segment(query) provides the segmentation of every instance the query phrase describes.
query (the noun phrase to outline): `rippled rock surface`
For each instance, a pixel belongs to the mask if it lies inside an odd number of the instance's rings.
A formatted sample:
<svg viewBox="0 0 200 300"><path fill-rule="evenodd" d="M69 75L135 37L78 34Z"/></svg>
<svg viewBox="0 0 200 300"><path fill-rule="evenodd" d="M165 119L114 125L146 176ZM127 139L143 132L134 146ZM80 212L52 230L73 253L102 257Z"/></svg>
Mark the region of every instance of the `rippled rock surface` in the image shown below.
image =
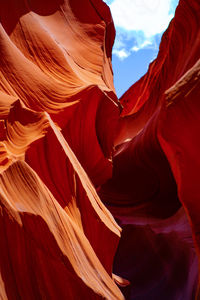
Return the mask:
<svg viewBox="0 0 200 300"><path fill-rule="evenodd" d="M199 137L200 121L200 4L198 0L180 0L175 16L162 38L158 57L150 64L148 72L118 100L114 89L111 56L115 33L112 17L106 4L100 0L49 0L48 4L37 0L7 0L0 3L0 217L0 299L80 299L189 300L198 299L198 271L200 244L199 234L200 198L199 180L200 176L200 142Z"/></svg>

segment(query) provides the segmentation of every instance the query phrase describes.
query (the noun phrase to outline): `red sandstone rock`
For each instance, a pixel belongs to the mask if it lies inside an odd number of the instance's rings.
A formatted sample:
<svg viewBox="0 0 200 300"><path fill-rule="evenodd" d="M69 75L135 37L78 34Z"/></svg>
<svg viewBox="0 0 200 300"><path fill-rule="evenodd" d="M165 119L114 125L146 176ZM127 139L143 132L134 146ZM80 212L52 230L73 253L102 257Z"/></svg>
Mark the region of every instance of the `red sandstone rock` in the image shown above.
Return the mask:
<svg viewBox="0 0 200 300"><path fill-rule="evenodd" d="M150 64L148 71L141 79L128 89L121 98L120 101L123 107L121 125L121 131L117 138L116 143L117 144L128 138L132 138L134 136L140 131L155 112L162 104L164 100L164 92L179 80L196 62L199 58L200 36L200 14L199 1L195 0L188 1L186 0L180 0L174 17L165 33L163 34L157 58Z"/></svg>
<svg viewBox="0 0 200 300"><path fill-rule="evenodd" d="M200 28L199 24L200 16L200 1L185 1L181 0L174 18L162 39L157 59L151 64L147 73L123 95L120 101L123 107L119 124L119 130L115 142L118 146L113 161L113 176L102 187L99 193L104 202L118 220L123 229L122 236L115 260L114 269L118 275L124 276L131 281L132 286L131 293L133 299L148 299L148 297L155 299L194 299L199 297L197 290L197 279L199 251L199 187L199 154L200 148L198 136L200 120L199 94L200 82L199 62L200 52ZM146 270L143 276L133 272L137 264ZM189 221L180 221L180 206L184 207L182 218ZM148 248L147 254L142 253L142 247ZM173 226L167 227L171 219L173 218ZM155 258L152 254L147 258L150 252L156 252ZM154 268L151 264L151 259L155 259ZM147 240L140 245L144 235ZM130 258L124 261L120 259L125 256ZM171 263L167 262L167 256L171 258ZM173 277L175 272L178 278Z"/></svg>
<svg viewBox="0 0 200 300"><path fill-rule="evenodd" d="M0 299L123 299L117 282L127 299L141 299L186 300L198 298L197 286L199 247L199 172L200 168L199 157L200 146L198 137L200 120L199 94L200 70L199 64L200 28L200 5L198 0L181 0L174 19L163 36L158 57L150 66L147 74L128 90L120 100L123 109L120 115L112 77L111 54L115 31L109 9L102 0L50 0L47 4L41 1L7 0L0 4L0 190ZM123 228L122 237L119 243L121 229L114 220L113 215ZM113 149L114 141L117 148Z"/></svg>

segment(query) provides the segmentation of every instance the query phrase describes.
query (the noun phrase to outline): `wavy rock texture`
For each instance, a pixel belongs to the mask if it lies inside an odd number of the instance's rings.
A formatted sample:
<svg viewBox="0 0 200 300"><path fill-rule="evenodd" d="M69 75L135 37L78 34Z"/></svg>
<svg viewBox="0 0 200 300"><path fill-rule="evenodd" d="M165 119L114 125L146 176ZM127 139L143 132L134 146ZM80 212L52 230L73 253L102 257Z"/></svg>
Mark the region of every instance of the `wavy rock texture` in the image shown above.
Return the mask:
<svg viewBox="0 0 200 300"><path fill-rule="evenodd" d="M198 137L200 120L199 94L200 82L200 5L198 0L180 0L175 16L162 39L157 59L151 64L147 73L122 96L119 107L113 84L111 57L115 31L109 8L102 0L49 0L48 4L37 0L7 0L0 3L0 214L0 299L80 299L189 300L198 299L198 271L200 244L199 233L199 173L200 167L199 156L200 146Z"/></svg>
<svg viewBox="0 0 200 300"><path fill-rule="evenodd" d="M0 163L1 171L0 197L1 205L1 299L124 299L112 277L113 258L119 239L121 230L110 213L100 200L93 185L97 187L106 181L111 176L112 166L110 159L112 153L114 133L119 114L112 78L111 53L115 32L109 9L102 1L49 1L47 5L41 1L23 1L19 0L0 3L1 24L0 43L1 59L0 63L1 75L0 113L1 123ZM113 123L108 127L110 119Z"/></svg>
<svg viewBox="0 0 200 300"><path fill-rule="evenodd" d="M127 299L185 299L200 299L197 287L198 282L199 246L199 194L198 186L199 178L199 154L200 148L198 136L200 120L199 95L200 81L199 63L200 53L200 2L195 0L191 1L181 0L177 9L174 18L162 38L157 59L151 64L147 73L124 94L120 100L123 107L119 123L119 130L115 141L117 148L113 161L113 175L102 187L99 193L104 202L119 222L123 229L122 236L115 258L114 267L116 274L126 277L131 283L126 295Z"/></svg>

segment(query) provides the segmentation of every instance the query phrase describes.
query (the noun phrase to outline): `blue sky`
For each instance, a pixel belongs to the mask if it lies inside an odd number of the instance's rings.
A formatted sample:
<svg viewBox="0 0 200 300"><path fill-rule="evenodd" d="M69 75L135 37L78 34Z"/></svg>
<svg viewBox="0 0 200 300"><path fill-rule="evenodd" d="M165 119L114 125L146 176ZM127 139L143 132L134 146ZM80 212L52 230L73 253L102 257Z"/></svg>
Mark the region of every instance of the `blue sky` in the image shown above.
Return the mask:
<svg viewBox="0 0 200 300"><path fill-rule="evenodd" d="M179 0L104 0L110 7L114 21L116 30L116 37L113 52L112 60L114 75L114 81L117 94L119 98L134 82L135 82L143 75L145 74L151 61L156 58L158 52L160 40L163 33L166 29L173 16Z"/></svg>

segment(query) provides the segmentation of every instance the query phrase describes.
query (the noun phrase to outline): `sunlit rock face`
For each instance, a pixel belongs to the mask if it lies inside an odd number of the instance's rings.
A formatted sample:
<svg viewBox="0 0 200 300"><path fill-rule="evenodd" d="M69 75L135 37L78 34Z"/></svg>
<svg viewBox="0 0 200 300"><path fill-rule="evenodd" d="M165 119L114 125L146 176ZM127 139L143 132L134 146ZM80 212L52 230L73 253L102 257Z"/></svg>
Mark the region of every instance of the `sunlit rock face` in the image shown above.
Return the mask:
<svg viewBox="0 0 200 300"><path fill-rule="evenodd" d="M1 242L1 253L0 258L1 280L0 299L124 299L112 277L113 258L118 244L121 230L110 213L99 199L95 189L111 177L112 171L111 157L113 150L113 139L119 115L119 111L113 85L111 55L115 32L109 8L101 1L47 1L3 1L0 5L1 22L0 35L0 74L1 78L0 107L1 125L0 160Z"/></svg>
<svg viewBox="0 0 200 300"><path fill-rule="evenodd" d="M200 162L199 158L200 144L198 136L200 129L200 79L200 4L198 0L181 0L171 24L163 36L158 57L150 66L147 74L135 84L118 100L114 90L111 60L112 46L114 41L115 31L109 8L102 0L49 0L48 4L37 0L8 0L0 2L0 212L0 296L1 300L30 299L153 299L188 300L198 298L198 278L200 194L199 190Z"/></svg>

